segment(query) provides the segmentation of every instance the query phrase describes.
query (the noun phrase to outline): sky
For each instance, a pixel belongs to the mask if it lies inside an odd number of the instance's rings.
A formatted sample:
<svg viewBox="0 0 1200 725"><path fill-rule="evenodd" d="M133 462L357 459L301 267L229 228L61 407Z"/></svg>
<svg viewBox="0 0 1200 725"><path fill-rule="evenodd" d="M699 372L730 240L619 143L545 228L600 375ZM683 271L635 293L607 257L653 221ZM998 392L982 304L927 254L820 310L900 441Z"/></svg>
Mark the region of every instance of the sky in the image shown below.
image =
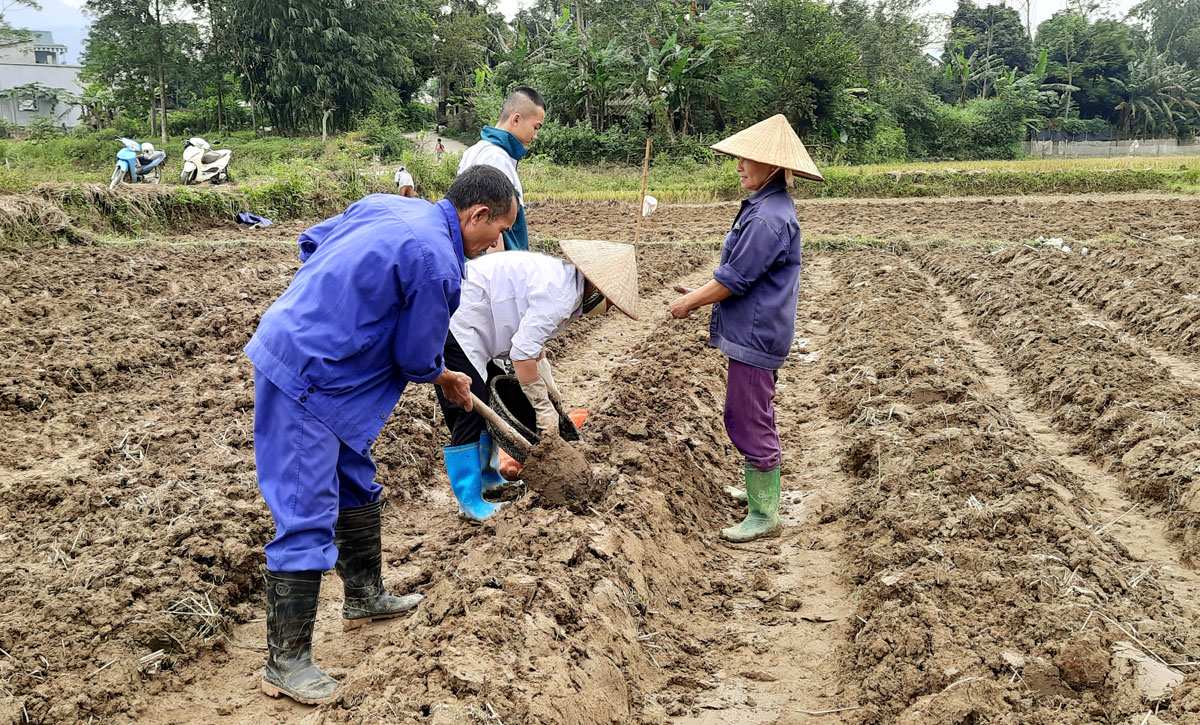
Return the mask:
<svg viewBox="0 0 1200 725"><path fill-rule="evenodd" d="M87 19L81 9L85 0L39 0L43 9L37 11L21 8L10 9L7 13L7 19L12 25L37 30L50 30L57 41L68 46L68 60L73 63L78 61L87 33ZM1035 28L1042 21L1066 7L1067 0L1032 0L1033 24ZM958 0L930 0L926 3L924 13L931 15L947 15L954 10ZM1120 17L1124 15L1138 0L1108 0L1109 14ZM510 17L521 7L531 4L530 0L498 0L499 9ZM1023 0L1009 0L1007 4L1018 8L1023 15ZM5 6L9 0L0 0L0 8ZM982 5L989 4L988 0L975 0ZM937 37L935 45L941 46L941 39Z"/></svg>

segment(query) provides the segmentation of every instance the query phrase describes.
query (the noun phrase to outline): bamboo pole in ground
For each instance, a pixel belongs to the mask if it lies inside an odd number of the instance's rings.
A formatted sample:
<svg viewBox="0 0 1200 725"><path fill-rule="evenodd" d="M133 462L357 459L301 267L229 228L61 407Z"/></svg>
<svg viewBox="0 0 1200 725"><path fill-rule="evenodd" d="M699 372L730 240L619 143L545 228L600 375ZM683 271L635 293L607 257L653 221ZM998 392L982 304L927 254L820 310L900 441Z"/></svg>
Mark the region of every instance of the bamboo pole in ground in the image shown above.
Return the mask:
<svg viewBox="0 0 1200 725"><path fill-rule="evenodd" d="M636 246L640 240L642 222L644 217L643 210L647 190L648 176L648 167L651 155L652 147L652 138L648 137L646 140L641 182L639 201L635 211L636 217L634 236L633 242Z"/></svg>

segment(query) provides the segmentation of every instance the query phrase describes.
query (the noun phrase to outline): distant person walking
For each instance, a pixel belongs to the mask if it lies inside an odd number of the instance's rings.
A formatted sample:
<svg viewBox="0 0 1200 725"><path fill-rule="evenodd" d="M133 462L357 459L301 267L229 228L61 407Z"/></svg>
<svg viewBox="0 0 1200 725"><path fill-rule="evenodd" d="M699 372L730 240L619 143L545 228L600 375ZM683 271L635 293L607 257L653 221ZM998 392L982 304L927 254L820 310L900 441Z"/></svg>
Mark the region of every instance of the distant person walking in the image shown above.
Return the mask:
<svg viewBox="0 0 1200 725"><path fill-rule="evenodd" d="M446 152L446 149L440 137L438 137L436 143L435 149L436 159L439 163L441 161Z"/></svg>
<svg viewBox="0 0 1200 725"><path fill-rule="evenodd" d="M545 119L545 102L538 92L528 87L517 87L506 99L496 126L487 126L481 132L481 140L465 151L458 169L460 175L473 166L486 165L497 168L507 176L517 190L520 207L517 219L510 230L503 234L504 250L529 250L529 241L522 185L517 173L518 162L527 154L528 148L536 139Z"/></svg>

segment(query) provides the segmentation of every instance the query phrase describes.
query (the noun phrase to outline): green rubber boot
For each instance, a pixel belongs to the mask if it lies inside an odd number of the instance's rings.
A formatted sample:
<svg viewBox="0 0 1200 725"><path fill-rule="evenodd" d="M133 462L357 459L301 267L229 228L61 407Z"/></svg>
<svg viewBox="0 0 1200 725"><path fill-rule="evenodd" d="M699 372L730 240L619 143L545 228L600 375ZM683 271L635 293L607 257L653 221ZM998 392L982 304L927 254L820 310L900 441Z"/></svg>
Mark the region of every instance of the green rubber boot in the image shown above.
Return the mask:
<svg viewBox="0 0 1200 725"><path fill-rule="evenodd" d="M740 524L721 530L720 534L723 539L735 543L744 543L759 539L778 535L780 527L779 511L781 487L780 468L776 467L769 471L762 472L746 464L744 471L748 508L748 513Z"/></svg>

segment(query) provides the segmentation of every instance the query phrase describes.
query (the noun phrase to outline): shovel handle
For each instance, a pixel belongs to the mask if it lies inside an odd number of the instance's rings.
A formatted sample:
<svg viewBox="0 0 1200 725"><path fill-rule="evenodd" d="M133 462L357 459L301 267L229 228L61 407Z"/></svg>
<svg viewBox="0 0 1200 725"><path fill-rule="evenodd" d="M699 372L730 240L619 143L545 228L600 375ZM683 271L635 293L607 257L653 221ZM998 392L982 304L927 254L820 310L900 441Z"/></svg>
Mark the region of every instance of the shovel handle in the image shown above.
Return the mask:
<svg viewBox="0 0 1200 725"><path fill-rule="evenodd" d="M527 454L534 446L506 421L501 418L496 412L472 393L471 396L474 412L476 412L510 441L519 448L523 454Z"/></svg>

